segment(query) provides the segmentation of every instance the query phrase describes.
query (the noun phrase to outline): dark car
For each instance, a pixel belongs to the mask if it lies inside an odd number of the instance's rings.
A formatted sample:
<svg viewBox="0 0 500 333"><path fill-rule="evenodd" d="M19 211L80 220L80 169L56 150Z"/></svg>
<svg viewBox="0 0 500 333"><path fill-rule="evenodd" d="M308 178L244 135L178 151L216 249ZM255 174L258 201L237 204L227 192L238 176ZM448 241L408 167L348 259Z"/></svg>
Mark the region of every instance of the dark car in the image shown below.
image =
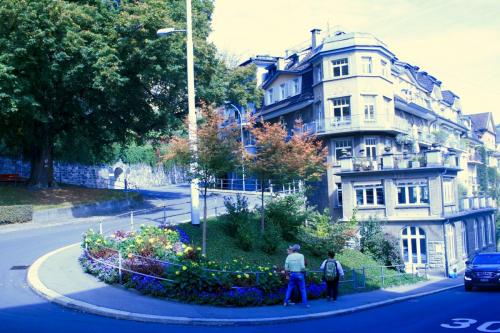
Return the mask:
<svg viewBox="0 0 500 333"><path fill-rule="evenodd" d="M464 286L466 291L471 291L475 287L500 287L500 253L481 253L476 255L472 261L466 261L467 266L464 277Z"/></svg>

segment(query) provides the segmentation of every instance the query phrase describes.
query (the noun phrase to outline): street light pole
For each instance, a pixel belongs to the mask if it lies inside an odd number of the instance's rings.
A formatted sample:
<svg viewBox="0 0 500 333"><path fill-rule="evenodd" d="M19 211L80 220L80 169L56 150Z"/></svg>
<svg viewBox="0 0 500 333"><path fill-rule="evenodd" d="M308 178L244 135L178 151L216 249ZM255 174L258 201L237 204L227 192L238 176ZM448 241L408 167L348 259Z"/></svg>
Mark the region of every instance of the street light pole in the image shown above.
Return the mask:
<svg viewBox="0 0 500 333"><path fill-rule="evenodd" d="M228 103L228 105L235 109L238 112L240 121L240 133L242 149L242 176L243 186L243 190L244 192L246 187L245 184L245 173L244 158L243 151L245 148L243 130L243 119L241 111L233 104L232 103Z"/></svg>
<svg viewBox="0 0 500 333"><path fill-rule="evenodd" d="M197 130L195 102L194 69L193 43L192 34L192 9L191 0L186 0L186 30L170 28L164 28L157 31L157 35L164 36L176 32L186 32L187 38L186 44L187 60L187 73L188 95L188 137L190 149L193 154L197 155ZM199 181L197 178L192 179L190 184L191 206L191 223L194 225L200 225L199 200L199 189L198 185ZM196 168L196 162L190 164L190 170L193 174Z"/></svg>
<svg viewBox="0 0 500 333"><path fill-rule="evenodd" d="M187 69L188 91L188 137L190 145L190 148L194 154L197 154L197 131L195 103L194 71L193 41L192 36L192 9L191 0L186 0L186 16L187 26L186 30L187 38ZM198 178L193 178L190 185L191 191L191 223L194 225L200 225L199 200ZM196 166L193 162L190 166L192 173L196 167Z"/></svg>

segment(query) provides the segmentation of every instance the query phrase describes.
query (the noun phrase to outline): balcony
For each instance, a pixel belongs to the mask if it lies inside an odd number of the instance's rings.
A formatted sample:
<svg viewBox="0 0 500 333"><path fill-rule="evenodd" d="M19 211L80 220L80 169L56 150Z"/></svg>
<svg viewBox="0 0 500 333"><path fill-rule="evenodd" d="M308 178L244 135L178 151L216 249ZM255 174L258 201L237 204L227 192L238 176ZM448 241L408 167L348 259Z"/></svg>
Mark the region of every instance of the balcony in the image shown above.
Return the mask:
<svg viewBox="0 0 500 333"><path fill-rule="evenodd" d="M471 197L465 197L460 199L459 202L459 210L460 212L465 211L476 210L488 208L496 208L497 206L496 202L493 198L485 196L475 196Z"/></svg>
<svg viewBox="0 0 500 333"><path fill-rule="evenodd" d="M454 168L458 170L456 163L455 155L451 153L445 153L437 149L431 149L421 153L395 154L388 152L378 159L373 159L365 157L357 157L345 156L340 159L341 168L340 171L344 172L379 171L384 170L401 170L416 169L441 167Z"/></svg>

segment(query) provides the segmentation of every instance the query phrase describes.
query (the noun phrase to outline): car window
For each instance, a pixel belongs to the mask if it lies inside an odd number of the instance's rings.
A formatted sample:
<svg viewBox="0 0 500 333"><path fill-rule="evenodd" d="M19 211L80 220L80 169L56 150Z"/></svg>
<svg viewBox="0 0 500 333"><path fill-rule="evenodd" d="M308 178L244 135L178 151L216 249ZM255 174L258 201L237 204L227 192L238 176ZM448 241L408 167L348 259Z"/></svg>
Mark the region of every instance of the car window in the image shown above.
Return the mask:
<svg viewBox="0 0 500 333"><path fill-rule="evenodd" d="M480 255L475 257L473 261L474 266L475 265L486 264L500 264L500 255L494 254L490 254L492 255Z"/></svg>

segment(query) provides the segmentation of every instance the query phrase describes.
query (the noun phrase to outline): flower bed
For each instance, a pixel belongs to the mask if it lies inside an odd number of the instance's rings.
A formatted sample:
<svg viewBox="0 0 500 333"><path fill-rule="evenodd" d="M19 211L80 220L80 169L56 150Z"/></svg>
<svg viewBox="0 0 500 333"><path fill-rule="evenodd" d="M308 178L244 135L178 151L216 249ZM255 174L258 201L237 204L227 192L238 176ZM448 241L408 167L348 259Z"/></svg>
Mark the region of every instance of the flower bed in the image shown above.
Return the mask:
<svg viewBox="0 0 500 333"><path fill-rule="evenodd" d="M279 267L250 265L242 260L233 260L229 262L219 262L205 258L200 255L200 249L189 245L189 237L180 228L170 227L142 226L136 233L118 231L106 237L91 230L85 233L82 245L85 250L80 258L80 262L85 271L108 283L121 283L129 288L133 288L145 294L176 299L184 301L225 306L256 306L277 304L283 302L287 281L285 276ZM318 274L307 274L307 289L310 300L324 296L325 288ZM118 268L121 264L121 280Z"/></svg>

